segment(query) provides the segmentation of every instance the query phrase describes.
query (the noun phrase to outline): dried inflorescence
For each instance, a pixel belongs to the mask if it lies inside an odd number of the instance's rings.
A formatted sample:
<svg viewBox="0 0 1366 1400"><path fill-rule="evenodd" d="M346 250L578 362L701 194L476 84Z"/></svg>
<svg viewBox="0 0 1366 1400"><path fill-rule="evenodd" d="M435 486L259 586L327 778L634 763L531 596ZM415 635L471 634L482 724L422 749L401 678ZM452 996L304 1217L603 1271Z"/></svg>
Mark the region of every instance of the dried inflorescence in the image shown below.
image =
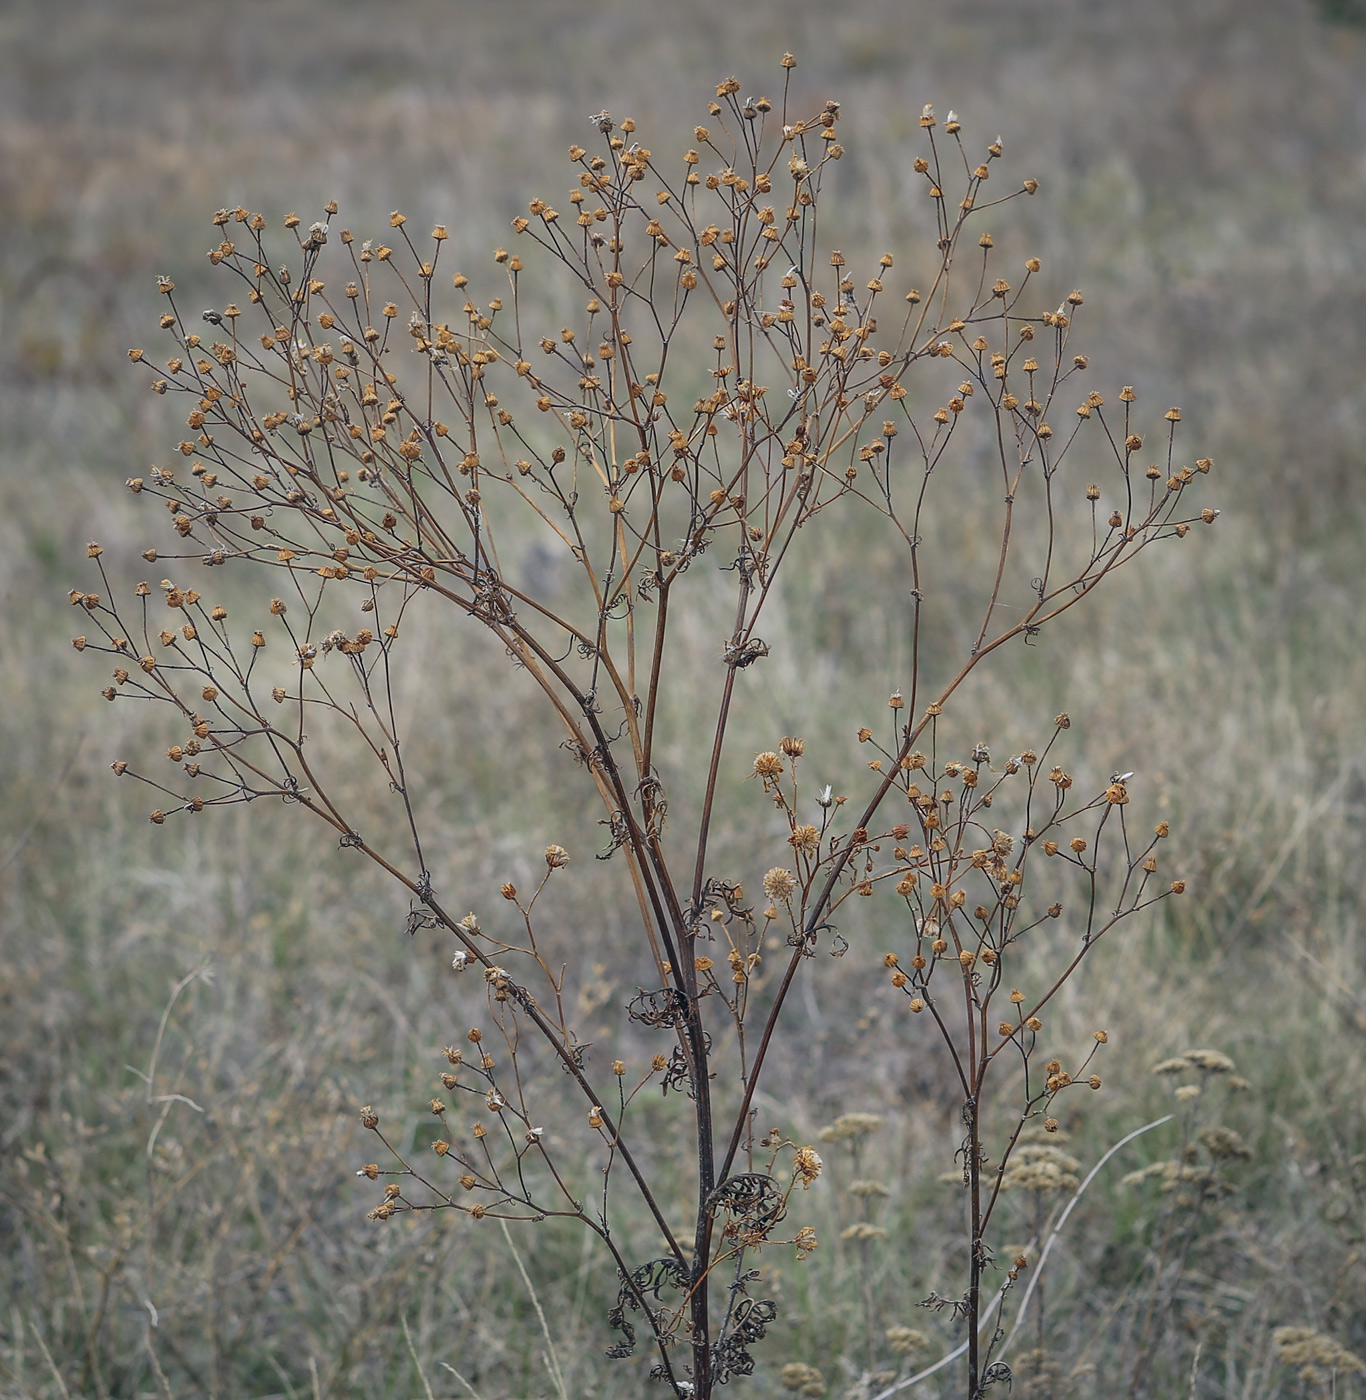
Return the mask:
<svg viewBox="0 0 1366 1400"><path fill-rule="evenodd" d="M597 1233L621 1278L615 1354L629 1354L639 1320L656 1346L656 1376L693 1400L748 1369L775 1304L747 1296L746 1256L771 1240L792 1188L819 1175L820 1157L777 1132L753 1142L754 1102L797 969L823 945L837 958L850 949L833 920L847 900L881 898L907 937L883 962L908 1008L939 1027L964 1088L964 1177L972 1187L969 1386L977 1393L979 1280L994 1192L981 1187L980 1113L988 1075L1001 1064L1024 1086L1018 1132L1083 1083L1104 1032L1071 1064L1036 1064L1050 988L1012 989L1005 972L1020 941L1064 917L1057 893L1034 897L1036 855L1050 880L1087 891L1059 983L1119 920L1185 887L1159 871L1158 842L1131 831L1129 773L1083 802L1051 746L995 760L987 743L944 760L937 726L968 673L1010 642L1026 644L1141 552L1218 515L1190 498L1212 465L1177 454L1178 409L1145 433L1127 385L1109 405L1071 342L1082 293L1043 289L1037 257L1008 268L980 217L1039 186L1004 180L1000 139L973 151L959 119L923 110L915 165L936 229L912 279L891 253L848 253L823 245L816 218L843 154L839 102L796 111L784 55L781 98L746 98L726 79L685 149L650 150L629 120L594 114L589 144L571 146L565 200L534 199L478 273L443 224L422 235L396 210L382 238L357 238L330 203L316 222L290 215L277 242L263 214L220 209L209 260L228 281L220 304L193 318L161 277L163 351L129 354L185 412L185 433L167 460L128 480L129 491L167 511L171 545L142 555L168 576L122 598L98 543L88 549L102 587L71 591L84 628L74 646L113 665L107 699L156 702L169 720L168 769L113 768L156 792L154 824L266 797L290 803L395 878L410 898L408 928L449 938L454 971L481 977L489 1020L444 1057L434 1148L446 1185L402 1157L374 1218L427 1208L526 1221L566 1214ZM634 1034L662 1038L647 1060L590 1053L566 969L548 950L537 903L570 856L552 843L533 889L501 883L503 920L459 915L438 882L405 742L423 723L396 699L409 618L445 609L453 623L486 630L543 698L603 815L604 859L623 854L640 905L640 956L653 978L625 1007ZM868 679L883 726L858 728L865 758L842 793L808 779L809 745L786 735L746 765L781 834L755 874L768 905L757 910L712 850L742 676L773 654L760 629L794 545L855 508L902 551L907 674ZM987 454L1000 504L979 523L995 541L978 620L956 656L926 658L941 485L959 443ZM635 1144L633 1105L655 1086L692 1114L696 1215L679 1237ZM705 739L684 733L686 761L670 769L670 694L705 685L681 615L707 616L716 577L729 589L730 630L715 639ZM529 537L563 558L576 584L543 586L506 563ZM264 573L270 600L230 609L208 596L216 569ZM652 1220L661 1258L633 1262L616 1221ZM847 1113L820 1136L856 1146L882 1119ZM672 792L697 797L691 830L668 829ZM582 1187L585 1154L595 1157L611 1190ZM794 1154L780 1206L763 1185ZM367 772L393 820L355 795ZM817 1243L806 1226L790 1241L803 1258Z"/></svg>
<svg viewBox="0 0 1366 1400"><path fill-rule="evenodd" d="M1366 1361L1323 1332L1303 1326L1283 1326L1275 1329L1273 1337L1278 1359L1282 1365L1296 1369L1302 1382L1307 1385L1328 1385L1336 1375L1366 1374Z"/></svg>
<svg viewBox="0 0 1366 1400"><path fill-rule="evenodd" d="M1042 1195L1075 1190L1079 1184L1078 1172L1080 1165L1079 1160L1055 1146L1045 1143L1026 1143L1019 1146L1003 1176L1002 1189L1018 1189Z"/></svg>
<svg viewBox="0 0 1366 1400"><path fill-rule="evenodd" d="M874 1132L882 1126L885 1120L881 1115L864 1112L852 1112L842 1115L833 1123L821 1129L819 1135L822 1141L833 1143L862 1137Z"/></svg>
<svg viewBox="0 0 1366 1400"><path fill-rule="evenodd" d="M792 1362L784 1365L779 1372L779 1380L784 1389L804 1396L819 1397L826 1393L826 1384L820 1371L804 1363Z"/></svg>

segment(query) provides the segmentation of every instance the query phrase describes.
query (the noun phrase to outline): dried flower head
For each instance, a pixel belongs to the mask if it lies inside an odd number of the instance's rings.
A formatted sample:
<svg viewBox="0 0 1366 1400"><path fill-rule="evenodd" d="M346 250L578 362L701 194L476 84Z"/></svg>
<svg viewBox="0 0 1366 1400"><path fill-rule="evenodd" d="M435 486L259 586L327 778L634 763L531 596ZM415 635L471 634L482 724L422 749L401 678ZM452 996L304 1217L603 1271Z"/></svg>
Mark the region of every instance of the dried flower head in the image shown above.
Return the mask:
<svg viewBox="0 0 1366 1400"><path fill-rule="evenodd" d="M798 1252L798 1260L803 1260L818 1247L818 1241L814 1227L807 1226L800 1229L793 1240Z"/></svg>
<svg viewBox="0 0 1366 1400"><path fill-rule="evenodd" d="M1326 1334L1313 1329L1299 1326L1281 1326L1272 1333L1277 1352L1277 1358L1283 1365L1297 1369L1301 1379L1308 1385L1319 1385L1336 1374L1366 1374L1366 1361L1337 1342Z"/></svg>
<svg viewBox="0 0 1366 1400"><path fill-rule="evenodd" d="M1252 1150L1237 1131L1224 1126L1216 1125L1202 1129L1197 1136L1214 1159L1222 1161L1235 1159L1251 1161L1254 1155Z"/></svg>
<svg viewBox="0 0 1366 1400"><path fill-rule="evenodd" d="M819 848L820 840L820 831L816 826L807 824L797 826L789 838L789 843L797 850L804 853L813 853Z"/></svg>
<svg viewBox="0 0 1366 1400"><path fill-rule="evenodd" d="M786 901L797 887L798 881L795 873L780 867L773 867L765 874L762 884L765 895L772 901Z"/></svg>
<svg viewBox="0 0 1366 1400"><path fill-rule="evenodd" d="M793 1166L794 1176L801 1184L805 1191L820 1175L823 1165L822 1159L811 1146L799 1148L794 1157Z"/></svg>
<svg viewBox="0 0 1366 1400"><path fill-rule="evenodd" d="M784 772L783 765L777 753L766 751L757 755L753 763L753 772L766 781L774 779Z"/></svg>
<svg viewBox="0 0 1366 1400"><path fill-rule="evenodd" d="M845 1141L869 1135L881 1127L885 1120L881 1115L863 1112L852 1112L840 1116L835 1122L821 1129L819 1135L821 1140L827 1142Z"/></svg>
<svg viewBox="0 0 1366 1400"><path fill-rule="evenodd" d="M888 1235L887 1229L868 1222L860 1221L845 1228L841 1233L841 1239L865 1242L869 1242L886 1239Z"/></svg>
<svg viewBox="0 0 1366 1400"><path fill-rule="evenodd" d="M784 1389L806 1396L818 1397L825 1394L825 1383L821 1372L804 1363L792 1362L783 1366L779 1373L779 1380Z"/></svg>
<svg viewBox="0 0 1366 1400"><path fill-rule="evenodd" d="M917 1329L901 1326L894 1326L886 1329L885 1335L890 1349L900 1355L914 1355L929 1349L930 1345L928 1337Z"/></svg>

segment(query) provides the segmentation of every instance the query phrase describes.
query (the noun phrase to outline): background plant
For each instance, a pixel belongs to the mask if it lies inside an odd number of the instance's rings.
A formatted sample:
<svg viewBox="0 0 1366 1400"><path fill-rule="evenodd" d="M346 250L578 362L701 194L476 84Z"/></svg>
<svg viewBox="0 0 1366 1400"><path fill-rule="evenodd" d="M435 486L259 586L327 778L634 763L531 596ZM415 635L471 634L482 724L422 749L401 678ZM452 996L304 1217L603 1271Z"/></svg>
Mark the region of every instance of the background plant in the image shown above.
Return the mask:
<svg viewBox="0 0 1366 1400"><path fill-rule="evenodd" d="M690 116L697 60L717 26L701 18L642 99L604 86L598 72L628 73L669 35L632 23L565 30L554 48L571 58L558 80L490 14L463 15L461 33L486 59L452 91L446 29L417 4L392 17L385 59L356 46L347 13L320 28L305 6L278 11L270 35L212 29L219 17L173 15L108 31L93 75L78 51L102 18L55 30L12 11L3 171L19 221L4 249L7 373L25 392L5 397L7 635L10 835L4 881L10 1140L48 1153L15 1162L53 1218L98 1249L105 1227L82 1203L122 1203L143 1088L122 1064L145 1067L170 986L210 954L216 974L181 993L164 1033L160 1068L219 1120L241 1096L280 1107L272 1148L321 1184L313 1224L299 1195L271 1187L266 1133L231 1137L187 1109L172 1137L197 1169L162 1218L187 1221L252 1175L263 1221L304 1225L290 1262L267 1279L246 1217L224 1208L213 1290L183 1228L157 1237L151 1280L117 1271L100 1341L154 1381L140 1344L148 1292L159 1308L158 1340L209 1352L225 1335L199 1323L261 1285L272 1303L250 1334L257 1365L271 1354L306 1388L311 1351L325 1390L365 1373L368 1394L411 1363L396 1314L407 1308L418 1354L477 1367L522 1365L510 1334L461 1309L461 1290L489 1289L509 1316L530 1305L513 1268L462 1253L460 1271L433 1292L407 1234L354 1251L315 1141L343 1104L424 1103L386 1027L411 1045L413 1074L450 1028L437 969L373 935L390 915L380 894L335 856L274 863L301 840L255 809L251 827L217 821L212 842L164 827L148 842L98 779L102 744L74 766L51 713L86 714L78 689L51 699L71 630L41 600L78 575L89 515L70 506L129 474L125 443L160 461L167 441L154 395L137 414L112 360L144 335L146 280L202 210L252 194L270 213L314 180L313 207L339 193L355 227L377 227L396 203L432 221L456 209L442 182L478 171L494 207L458 206L491 247L515 209L498 191L558 188L530 161L563 141L530 140L608 102L661 130ZM1248 1137L1258 1155L1228 1239L1240 1263L1217 1291L1224 1332L1199 1353L1208 1384L1272 1385L1271 1325L1307 1322L1354 1345L1350 1286L1352 1146L1352 1035L1322 1033L1351 1018L1353 892L1342 860L1356 817L1352 714L1354 512L1350 365L1353 183L1336 178L1352 148L1352 45L1288 11L1178 17L1158 5L1115 28L1105 13L934 18L907 35L866 6L815 50L813 108L832 90L848 98L859 162L895 137L886 114L973 95L974 126L1027 132L1048 199L1021 208L1047 269L1070 265L1087 291L1088 343L1103 376L1131 366L1141 388L1195 411L1212 455L1239 465L1220 490L1233 539L1206 562L1185 552L1096 611L1103 665L1066 633L975 686L986 734L1030 733L1037 716L1070 704L1075 769L1104 775L1162 747L1153 796L1183 829L1208 833L1189 873L1237 897L1192 905L1112 952L1098 949L1097 1003L1058 1039L1060 1050L1109 1025L1107 1083L1070 1148L1087 1167L1124 1129L1161 1111L1134 1098L1143 1069L1190 1043L1226 1045L1258 1089ZM880 1111L897 1161L887 1225L935 1250L940 1134L932 1098L909 1093L923 1062L886 994L844 1003L845 957L813 1000L797 985L814 1059L791 1068L814 1132L851 1102ZM80 1370L71 1277L93 1267L79 1248L66 1264L43 1214L26 1214L12 1259L27 1385L53 1387L27 1318ZM1078 1258L1055 1254L1052 1287L1090 1280L1054 1335L1077 1355L1117 1273L1098 1265L1132 1210L1099 1178L1071 1220ZM808 1197L829 1251L811 1256L825 1296L790 1342L838 1378L842 1254L815 1190ZM835 580L878 561L850 547L812 573L809 616L827 646L855 649L877 639L878 619L838 608ZM447 810L452 857L489 889L511 869L472 818L497 806L482 765ZM541 1232L542 1287L572 1330L579 1250L551 1250ZM200 52L193 107L141 74L162 53ZM73 1120L100 1132L102 1172L71 1175ZM316 86L347 54L362 78L340 105ZM702 73L759 67L740 47L702 59ZM528 772L518 803L550 800L558 779ZM797 1328L807 1284L774 1265ZM755 752L797 726L788 714L744 744ZM105 529L105 544L127 551L146 522ZM914 226L921 206L908 181L890 203ZM195 312L218 297L177 268ZM980 18L993 23L994 48L963 43ZM905 1286L916 1297L945 1277L932 1267ZM1183 970L1214 947L1218 960L1201 980ZM480 142L501 152L492 185ZM345 145L346 169L317 162ZM113 754L148 742L130 731ZM484 699L464 692L471 723Z"/></svg>

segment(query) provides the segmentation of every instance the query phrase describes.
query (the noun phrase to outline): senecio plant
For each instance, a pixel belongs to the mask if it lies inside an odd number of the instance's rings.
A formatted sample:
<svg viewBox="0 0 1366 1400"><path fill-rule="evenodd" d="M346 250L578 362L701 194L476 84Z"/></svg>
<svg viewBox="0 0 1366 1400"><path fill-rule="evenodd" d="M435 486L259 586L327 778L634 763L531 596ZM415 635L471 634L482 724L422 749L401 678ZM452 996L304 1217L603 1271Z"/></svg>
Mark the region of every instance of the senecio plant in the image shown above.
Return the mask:
<svg viewBox="0 0 1366 1400"><path fill-rule="evenodd" d="M90 624L75 646L113 661L107 699L159 702L172 730L172 778L113 764L158 793L154 824L268 797L285 801L407 892L410 926L450 940L456 969L483 981L488 1020L447 1048L435 1165L414 1165L366 1107L361 1120L390 1150L375 1220L422 1209L529 1222L570 1216L596 1235L618 1274L614 1359L647 1342L653 1379L694 1400L751 1371L777 1305L755 1295L754 1251L786 1242L805 1257L818 1240L793 1214L822 1167L814 1148L756 1123L755 1097L776 1054L795 977L808 960L849 951L871 979L887 978L948 1050L960 1100L966 1225L961 1286L924 1301L962 1318L966 1396L1007 1374L987 1305L1028 1263L995 1264L990 1233L1013 1145L1055 1122L1057 1096L1086 1084L1102 1031L1070 1070L1035 1056L1048 1004L1104 933L1183 886L1157 873L1165 824L1134 834L1126 773L1081 798L1054 752L1066 715L1037 753L941 752L940 719L969 674L994 653L1034 638L1147 548L1215 518L1189 500L1209 461L1179 462L1172 408L1149 445L1126 387L1113 405L1085 382L1088 361L1072 347L1079 292L1040 312L1040 262L998 268L986 222L1038 186L1004 179L1000 139L974 154L955 115L924 110L905 178L921 182L936 228L911 287L887 253L860 266L822 241L822 205L839 199L840 103L797 112L786 55L781 100L745 99L725 80L688 147L655 153L605 111L568 155L574 181L562 210L538 197L494 256L487 289L452 269L446 228L421 236L395 211L383 242L290 215L274 240L262 214L221 209L211 261L228 282L223 309L187 317L168 278L159 280L169 354L131 350L157 392L184 398L188 433L173 459L126 483L167 510L174 544L142 556L174 575L119 603L94 543L103 592L72 592ZM630 870L642 978L621 1034L656 1046L643 1075L583 1039L564 986L574 935L543 914L543 892L571 857L551 843L535 889L503 885L499 919L462 914L467 892L439 889L415 786L422 714L444 698L399 699L406 620L424 610L434 626L491 631L510 659L506 685L537 688L603 817L606 851ZM871 662L867 693L885 722L857 730L864 756L837 790L813 777L804 739L776 736L756 758L726 742L749 677L771 662L762 627L789 560L854 511L860 539L890 538L902 563L881 599L904 638L899 679ZM660 1188L632 1112L652 1085L685 1112L668 1166L689 1178L687 1218ZM955 576L963 536L944 526L971 507L973 538L993 537L968 626ZM210 579L227 566L275 584L244 621L214 602ZM573 581L528 582L508 561L531 540L562 555ZM1016 953L1047 938L1055 972L1037 986L1016 985ZM744 824L771 847L752 872L729 869L737 847L716 837ZM723 589L728 630L699 647L696 630L714 615Z"/></svg>

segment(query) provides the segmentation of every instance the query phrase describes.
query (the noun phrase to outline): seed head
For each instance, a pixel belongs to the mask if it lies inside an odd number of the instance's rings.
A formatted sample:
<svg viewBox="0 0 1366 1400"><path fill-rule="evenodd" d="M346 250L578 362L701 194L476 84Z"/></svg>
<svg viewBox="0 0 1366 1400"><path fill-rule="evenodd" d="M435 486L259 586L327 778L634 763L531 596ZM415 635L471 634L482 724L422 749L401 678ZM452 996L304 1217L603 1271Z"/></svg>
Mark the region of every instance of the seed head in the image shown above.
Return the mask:
<svg viewBox="0 0 1366 1400"><path fill-rule="evenodd" d="M797 826L789 838L789 842L796 850L806 853L810 853L818 850L820 839L820 833L817 827L808 824Z"/></svg>
<svg viewBox="0 0 1366 1400"><path fill-rule="evenodd" d="M782 774L784 770L780 758L775 752L766 751L757 755L753 764L753 772L766 780L772 780Z"/></svg>
<svg viewBox="0 0 1366 1400"><path fill-rule="evenodd" d="M1230 1057L1216 1050L1206 1049L1197 1049L1184 1051L1184 1059L1191 1065L1207 1073L1220 1074L1232 1074L1236 1066Z"/></svg>
<svg viewBox="0 0 1366 1400"><path fill-rule="evenodd" d="M795 873L781 867L772 867L763 878L763 889L767 897L775 902L786 901L797 887L798 882Z"/></svg>

